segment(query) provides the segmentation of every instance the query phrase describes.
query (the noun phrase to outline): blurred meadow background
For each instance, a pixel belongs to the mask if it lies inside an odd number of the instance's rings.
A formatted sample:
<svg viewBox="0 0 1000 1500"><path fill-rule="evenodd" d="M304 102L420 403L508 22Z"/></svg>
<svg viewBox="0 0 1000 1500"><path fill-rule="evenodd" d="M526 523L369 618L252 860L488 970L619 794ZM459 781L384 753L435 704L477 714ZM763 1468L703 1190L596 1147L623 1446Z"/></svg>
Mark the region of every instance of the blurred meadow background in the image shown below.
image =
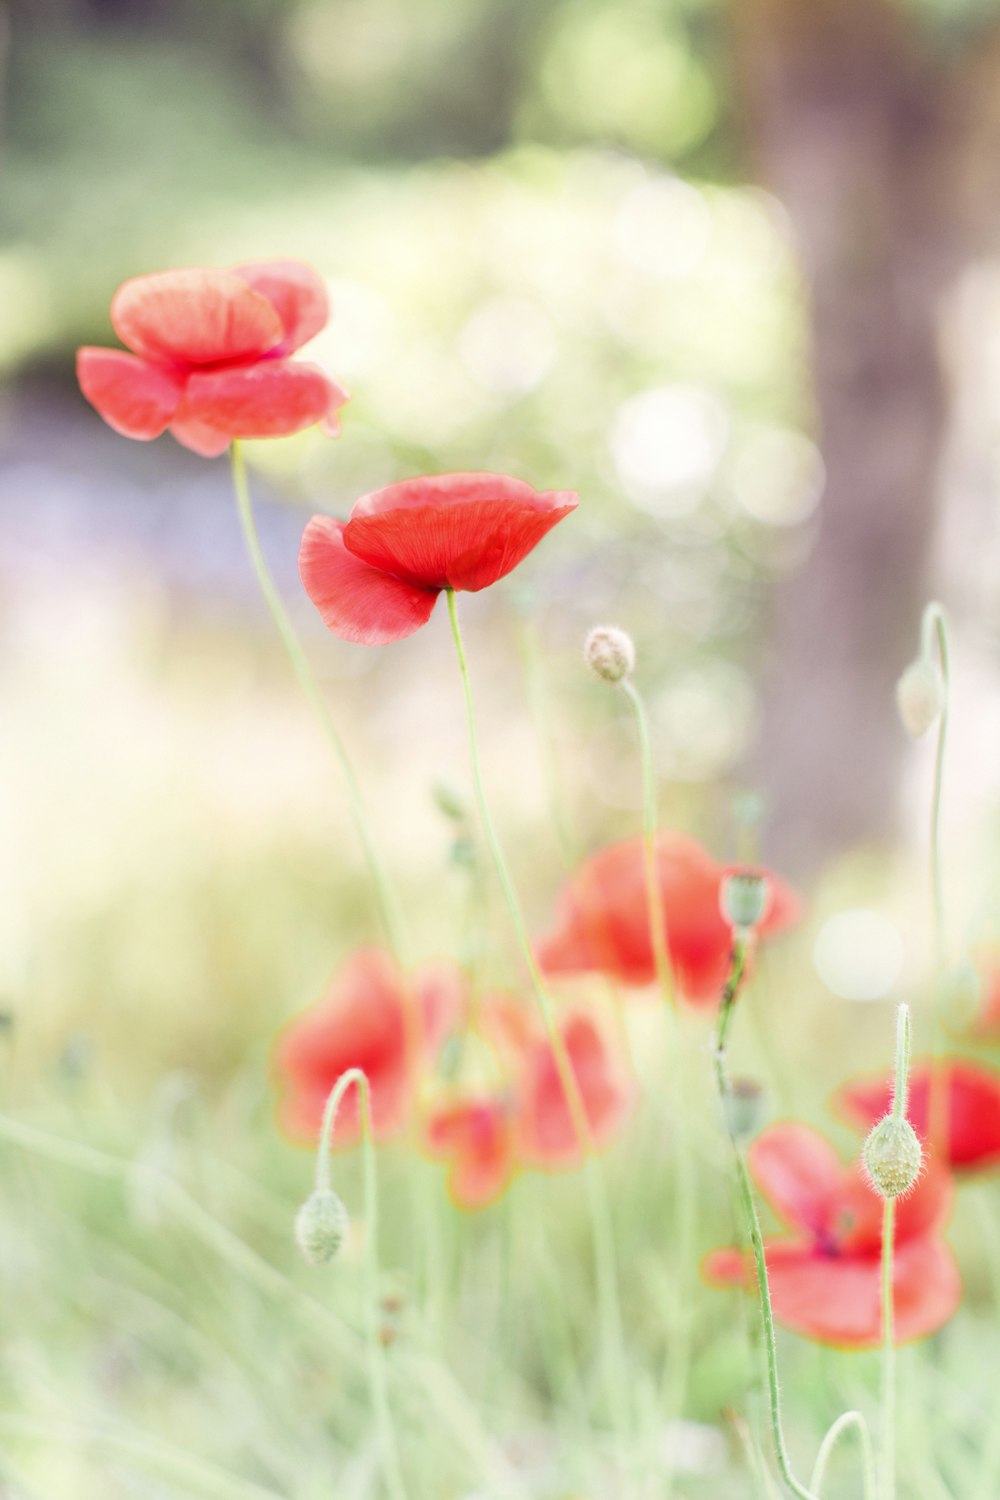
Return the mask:
<svg viewBox="0 0 1000 1500"><path fill-rule="evenodd" d="M76 346L113 343L107 305L122 279L158 269L294 256L327 278L334 315L313 350L353 393L336 442L316 431L247 447L264 548L355 759L401 895L416 958L456 957L493 985L524 985L472 803L461 695L442 607L416 637L381 651L335 641L300 588L295 560L304 521L408 475L485 468L580 494L581 508L503 585L462 599L488 782L533 933L551 926L557 888L586 853L638 831L643 801L632 717L583 667L580 645L593 623L615 622L633 634L655 742L662 826L694 834L724 863L740 856L750 803L761 855L803 892L805 919L762 963L734 1037L735 1068L763 1082L766 1119L800 1116L857 1149L824 1100L850 1072L889 1066L895 1001L914 1005L917 1051L930 1047L928 829L933 746L909 746L892 698L931 594L951 612L954 665L944 812L947 906L955 958L999 935L1000 705L1000 24L985 0L201 0L17 0L0 8L0 1079L1 1089L0 1494L13 1500L364 1499L383 1494L359 1337L361 1178L354 1152L336 1157L335 1183L359 1224L341 1260L320 1272L298 1262L290 1224L312 1181L312 1155L284 1141L276 1124L271 1044L355 947L381 939L368 877L329 753L275 638L243 550L227 461L117 437L84 402L73 377ZM580 1174L520 1176L499 1204L472 1216L449 1205L442 1168L400 1144L380 1149L381 1245L392 1393L411 1500L732 1498L773 1493L745 1457L741 1411L761 1420L754 1305L676 1265L662 1016L641 998L624 1015L645 1088L642 1105L605 1160L623 1280L633 1426L627 1441L603 1402ZM995 1185L964 1187L951 1225L966 1301L945 1332L902 1356L905 1496L993 1500L998 1260ZM844 1405L874 1408L877 1356L824 1351L783 1333L784 1390L793 1449L807 1456ZM738 1237L702 1015L681 1017L699 1195L698 1255ZM693 1359L684 1412L669 1412L671 1319L693 1298ZM829 1500L858 1494L848 1451L831 1468Z"/></svg>

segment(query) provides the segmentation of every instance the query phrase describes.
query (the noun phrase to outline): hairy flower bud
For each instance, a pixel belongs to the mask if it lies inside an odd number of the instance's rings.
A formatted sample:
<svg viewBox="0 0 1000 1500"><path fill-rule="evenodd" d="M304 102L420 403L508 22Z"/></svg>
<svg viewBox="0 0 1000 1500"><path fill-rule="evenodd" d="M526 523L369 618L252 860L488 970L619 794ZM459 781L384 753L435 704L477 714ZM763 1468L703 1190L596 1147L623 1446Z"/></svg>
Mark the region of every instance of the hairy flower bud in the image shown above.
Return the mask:
<svg viewBox="0 0 1000 1500"><path fill-rule="evenodd" d="M586 663L597 676L611 684L616 684L631 675L635 666L635 650L633 641L626 631L613 626L598 626L590 631L585 641L584 654Z"/></svg>
<svg viewBox="0 0 1000 1500"><path fill-rule="evenodd" d="M724 918L731 927L744 931L751 930L758 926L766 913L769 893L767 879L755 870L739 870L730 873L723 878L720 890L720 907Z"/></svg>
<svg viewBox="0 0 1000 1500"><path fill-rule="evenodd" d="M747 1141L757 1134L761 1127L765 1113L765 1096L762 1087L752 1079L738 1076L731 1081L724 1103L725 1119L730 1135L738 1142Z"/></svg>
<svg viewBox="0 0 1000 1500"><path fill-rule="evenodd" d="M907 732L914 738L920 738L939 718L945 703L944 684L940 672L934 664L924 656L920 656L907 667L898 680L896 691L899 713Z"/></svg>
<svg viewBox="0 0 1000 1500"><path fill-rule="evenodd" d="M301 1206L295 1218L295 1237L301 1253L310 1264L319 1265L331 1260L338 1252L347 1232L348 1216L345 1206L337 1194L328 1188L316 1188Z"/></svg>
<svg viewBox="0 0 1000 1500"><path fill-rule="evenodd" d="M862 1155L865 1171L875 1191L885 1199L893 1199L905 1194L913 1188L919 1177L923 1156L921 1144L911 1124L904 1118L897 1118L890 1114L884 1117L870 1132L865 1142Z"/></svg>

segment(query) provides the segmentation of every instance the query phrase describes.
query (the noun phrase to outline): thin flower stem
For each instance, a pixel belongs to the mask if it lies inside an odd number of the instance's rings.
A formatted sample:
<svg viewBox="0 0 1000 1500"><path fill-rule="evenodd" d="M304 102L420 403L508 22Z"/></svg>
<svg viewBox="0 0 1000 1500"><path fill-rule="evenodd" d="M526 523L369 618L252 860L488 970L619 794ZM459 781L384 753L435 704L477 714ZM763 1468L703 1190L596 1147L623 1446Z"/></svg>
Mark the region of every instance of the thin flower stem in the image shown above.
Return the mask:
<svg viewBox="0 0 1000 1500"><path fill-rule="evenodd" d="M944 1051L940 1011L947 960L947 947L941 850L941 813L945 751L949 717L950 665L947 621L942 605L933 600L924 610L921 632L923 654L929 660L937 656L942 686L942 706L938 721L930 820L930 870L933 953L933 1029L935 1061L931 1071L928 1130L929 1140L945 1160L948 1154L949 1112L947 1093L947 1078L941 1056Z"/></svg>
<svg viewBox="0 0 1000 1500"><path fill-rule="evenodd" d="M370 870L387 939L398 962L404 964L402 928L398 905L385 870L354 768L321 689L283 603L262 551L254 517L242 444L234 439L231 452L233 481L239 515L247 549L264 599L298 680L320 722L345 783L352 817Z"/></svg>
<svg viewBox="0 0 1000 1500"><path fill-rule="evenodd" d="M629 1422L624 1334L618 1291L616 1254L608 1204L582 1095L543 978L532 949L523 913L501 846L487 798L481 768L471 683L458 617L455 591L446 589L448 611L464 695L473 782L480 818L518 943L547 1036L582 1156L594 1250L602 1344L606 1356L609 1407L624 1431Z"/></svg>
<svg viewBox="0 0 1000 1500"><path fill-rule="evenodd" d="M366 1234L366 1268L368 1283L366 1318L366 1341L370 1389L381 1441L385 1477L392 1500L407 1500L389 1399L387 1367L379 1327L380 1281L378 1258L378 1222L377 1173L371 1121L370 1086L364 1070L354 1067L342 1074L329 1095L325 1110L316 1168L316 1188L329 1188L329 1146L340 1104L349 1087L355 1085L358 1093L362 1143Z"/></svg>
<svg viewBox="0 0 1000 1500"><path fill-rule="evenodd" d="M882 1387L883 1468L882 1473L882 1500L895 1500L896 1454L896 1394L893 1303L893 1249L895 1218L895 1198L885 1200L882 1233L881 1283L883 1334Z"/></svg>
<svg viewBox="0 0 1000 1500"><path fill-rule="evenodd" d="M681 1029L675 1010L676 991L668 947L664 907L659 888L656 847L658 830L656 777L649 726L643 697L627 676L618 685L634 711L637 726L642 774L643 798L644 857L650 930L655 968L660 991L674 1022L669 1049L672 1071L674 1200L677 1229L677 1264L683 1278L695 1263L696 1205L693 1171L694 1159L689 1138L685 1097L685 1063L680 1045ZM676 1418L683 1418L691 1359L693 1299L682 1289L679 1301L679 1314L670 1353L671 1392L668 1407Z"/></svg>
<svg viewBox="0 0 1000 1500"><path fill-rule="evenodd" d="M733 1009L746 971L749 941L748 934L734 932L730 971L722 991L715 1038L713 1060L718 1095L735 1162L740 1200L754 1258L765 1345L770 1425L773 1445L780 1474L790 1492L799 1500L819 1500L814 1492L801 1484L793 1474L782 1427L775 1330L763 1238L748 1171L740 1145L732 1127L731 1099L727 1068L727 1044Z"/></svg>
<svg viewBox="0 0 1000 1500"><path fill-rule="evenodd" d="M809 1486L819 1500L829 1460L838 1441L847 1433L853 1430L857 1432L862 1461L862 1472L865 1500L876 1500L875 1456L871 1437L867 1423L862 1413L852 1410L844 1413L836 1419L827 1432L819 1449L812 1473Z"/></svg>

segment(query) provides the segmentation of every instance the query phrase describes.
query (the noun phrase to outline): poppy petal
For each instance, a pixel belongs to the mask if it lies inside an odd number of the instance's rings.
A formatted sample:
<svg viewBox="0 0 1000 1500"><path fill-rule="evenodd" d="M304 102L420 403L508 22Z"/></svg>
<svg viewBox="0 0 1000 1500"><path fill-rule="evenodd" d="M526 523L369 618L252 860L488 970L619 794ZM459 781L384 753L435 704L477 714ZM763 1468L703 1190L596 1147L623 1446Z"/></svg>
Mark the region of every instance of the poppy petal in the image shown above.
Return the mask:
<svg viewBox="0 0 1000 1500"><path fill-rule="evenodd" d="M177 442L203 457L210 458L216 457L227 450L233 440L230 435L193 418L181 416L173 418L168 430Z"/></svg>
<svg viewBox="0 0 1000 1500"><path fill-rule="evenodd" d="M947 1074L947 1161L956 1171L987 1170L1000 1166L1000 1078L990 1069L953 1058L941 1064ZM867 1129L887 1113L891 1105L891 1081L884 1074L852 1080L834 1095L834 1108L854 1125ZM912 1070L907 1114L918 1135L926 1141L932 1103L931 1066L924 1062Z"/></svg>
<svg viewBox="0 0 1000 1500"><path fill-rule="evenodd" d="M777 1241L764 1246L774 1316L780 1323L817 1342L855 1349L877 1347L882 1337L880 1257L826 1256L804 1243ZM940 1328L956 1310L961 1296L961 1283L952 1253L944 1243L924 1236L898 1248L894 1257L893 1282L894 1332L897 1345L925 1336ZM703 1264L704 1277L713 1285L757 1286L752 1256L733 1249L711 1253Z"/></svg>
<svg viewBox="0 0 1000 1500"><path fill-rule="evenodd" d="M570 492L538 493L528 485L502 475L458 473L403 481L365 497L354 506L345 530L345 544L360 560L418 586L479 591L506 575L528 555L548 531L579 505L577 496Z"/></svg>
<svg viewBox="0 0 1000 1500"><path fill-rule="evenodd" d="M830 1217L844 1181L844 1166L832 1145L817 1131L800 1122L787 1122L770 1126L753 1141L747 1150L747 1162L758 1188L780 1218L790 1227L824 1234L830 1228Z"/></svg>
<svg viewBox="0 0 1000 1500"><path fill-rule="evenodd" d="M282 340L282 321L275 307L237 275L212 269L183 269L155 273L126 281L116 292L111 303L111 321L117 335L133 352L155 360L197 365L261 357Z"/></svg>
<svg viewBox="0 0 1000 1500"><path fill-rule="evenodd" d="M77 352L77 375L84 396L114 430L133 439L148 440L159 436L166 428L181 399L183 388L182 378L126 352L85 346Z"/></svg>
<svg viewBox="0 0 1000 1500"><path fill-rule="evenodd" d="M520 1155L530 1164L544 1168L561 1168L575 1165L581 1159L581 1143L552 1048L543 1038L529 1057L522 1082L520 1120ZM632 1101L632 1091L622 1067L593 1018L580 1014L572 1016L561 1027L567 1056L576 1081L594 1148L600 1149L608 1145L623 1122Z"/></svg>
<svg viewBox="0 0 1000 1500"><path fill-rule="evenodd" d="M306 527L299 554L299 568L304 588L329 629L340 638L368 646L386 644L409 636L426 623L437 599L437 591L416 587L362 563L346 549L343 539L344 524L331 518L315 516Z"/></svg>
<svg viewBox="0 0 1000 1500"><path fill-rule="evenodd" d="M260 438L289 435L325 420L333 408L347 398L316 365L286 360L273 360L233 368L195 373L188 380L183 415L240 438Z"/></svg>
<svg viewBox="0 0 1000 1500"><path fill-rule="evenodd" d="M277 312L282 324L283 336L279 345L270 353L282 357L301 347L324 328L329 318L329 302L324 281L313 268L301 262L289 260L272 260L243 264L233 267L232 273L269 301Z"/></svg>
<svg viewBox="0 0 1000 1500"><path fill-rule="evenodd" d="M515 1170L515 1138L508 1107L503 1100L482 1098L466 1100L440 1107L431 1114L426 1127L426 1145L432 1155L450 1159L449 1192L457 1206L467 1209L479 1209L496 1200L508 1186Z"/></svg>

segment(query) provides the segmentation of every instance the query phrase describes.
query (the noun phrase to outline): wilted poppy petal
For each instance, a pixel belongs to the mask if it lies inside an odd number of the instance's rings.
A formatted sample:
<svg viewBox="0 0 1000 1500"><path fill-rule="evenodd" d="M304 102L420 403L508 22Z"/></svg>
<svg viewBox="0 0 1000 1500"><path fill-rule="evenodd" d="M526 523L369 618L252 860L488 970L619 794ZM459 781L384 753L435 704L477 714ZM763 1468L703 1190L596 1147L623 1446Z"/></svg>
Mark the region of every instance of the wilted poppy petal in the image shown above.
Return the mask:
<svg viewBox="0 0 1000 1500"><path fill-rule="evenodd" d="M192 418L239 438L260 438L289 435L321 422L327 417L336 392L328 378L317 366L286 360L275 360L220 370L195 372L188 380L183 416Z"/></svg>
<svg viewBox="0 0 1000 1500"><path fill-rule="evenodd" d="M307 593L329 629L340 638L365 645L381 645L408 637L427 622L438 596L437 591L415 587L363 563L346 550L343 541L344 524L327 517L314 516L305 529L299 555L300 576Z"/></svg>
<svg viewBox="0 0 1000 1500"><path fill-rule="evenodd" d="M176 441L203 457L210 458L218 456L229 448L233 438L229 434L189 417L175 417L170 424L169 431Z"/></svg>
<svg viewBox="0 0 1000 1500"><path fill-rule="evenodd" d="M231 271L269 301L276 310L281 320L283 331L281 342L272 353L283 357L299 348L323 329L329 318L329 303L324 281L313 268L301 262L288 260L272 260L237 265Z"/></svg>
<svg viewBox="0 0 1000 1500"><path fill-rule="evenodd" d="M936 1066L945 1069L947 1106L947 1160L956 1171L987 1170L1000 1165L1000 1079L989 1069L957 1059L950 1059ZM851 1081L836 1093L834 1103L839 1112L858 1127L869 1128L891 1108L891 1080L881 1075ZM907 1115L921 1139L928 1139L928 1121L932 1107L931 1066L924 1062L912 1070Z"/></svg>
<svg viewBox="0 0 1000 1500"><path fill-rule="evenodd" d="M111 321L121 341L137 353L155 360L200 365L260 357L278 345L283 335L282 322L276 307L233 273L207 269L185 269L160 272L127 280L115 293L111 306Z"/></svg>
<svg viewBox="0 0 1000 1500"><path fill-rule="evenodd" d="M509 1184L515 1168L515 1137L509 1107L503 1099L483 1098L464 1100L437 1108L428 1119L426 1127L426 1144L431 1154L450 1160L449 1190L454 1202L464 1209L478 1209L486 1206L500 1196Z"/></svg>
<svg viewBox="0 0 1000 1500"><path fill-rule="evenodd" d="M426 477L395 484L363 498L354 507L345 530L345 545L359 559L409 582L426 587L479 591L506 575L526 557L551 528L578 506L577 496L569 492L538 493L525 484L505 476L479 473Z"/></svg>
<svg viewBox="0 0 1000 1500"><path fill-rule="evenodd" d="M770 1126L753 1141L747 1150L747 1161L757 1186L777 1214L789 1227L807 1230L814 1234L828 1232L832 1210L845 1178L843 1163L831 1144L817 1131L800 1122L787 1122Z"/></svg>
<svg viewBox="0 0 1000 1500"><path fill-rule="evenodd" d="M284 1089L281 1113L282 1126L295 1137L316 1140L327 1097L339 1077L352 1066L363 1069L370 1085L373 1129L377 1139L390 1135L404 1127L410 1102L406 1057L405 996L404 981L392 959L375 949L361 949L341 967L323 1001L287 1025L276 1046L275 1065ZM338 1116L335 1140L355 1140L359 1125L357 1090L350 1088Z"/></svg>
<svg viewBox="0 0 1000 1500"><path fill-rule="evenodd" d="M553 1168L575 1165L581 1158L581 1142L552 1047L545 1038L536 1045L526 1062L521 1091L520 1153L524 1160L538 1167ZM623 1068L597 1024L589 1016L574 1015L564 1022L561 1029L572 1072L577 1084L592 1143L597 1149L607 1146L627 1114L632 1098L632 1090Z"/></svg>
<svg viewBox="0 0 1000 1500"><path fill-rule="evenodd" d="M825 1256L806 1243L782 1241L766 1244L765 1251L773 1311L776 1320L813 1341L858 1349L878 1346L882 1336L880 1256L846 1257ZM904 1343L937 1331L955 1311L961 1296L961 1285L954 1259L946 1244L923 1236L897 1248L894 1258L893 1293L895 1342ZM716 1285L757 1286L752 1257L730 1249L712 1253L702 1265L707 1280Z"/></svg>
<svg viewBox="0 0 1000 1500"><path fill-rule="evenodd" d="M121 434L134 439L147 440L157 437L164 431L181 398L183 387L183 379L126 352L93 347L83 347L77 353L77 374L83 394L112 428Z"/></svg>

